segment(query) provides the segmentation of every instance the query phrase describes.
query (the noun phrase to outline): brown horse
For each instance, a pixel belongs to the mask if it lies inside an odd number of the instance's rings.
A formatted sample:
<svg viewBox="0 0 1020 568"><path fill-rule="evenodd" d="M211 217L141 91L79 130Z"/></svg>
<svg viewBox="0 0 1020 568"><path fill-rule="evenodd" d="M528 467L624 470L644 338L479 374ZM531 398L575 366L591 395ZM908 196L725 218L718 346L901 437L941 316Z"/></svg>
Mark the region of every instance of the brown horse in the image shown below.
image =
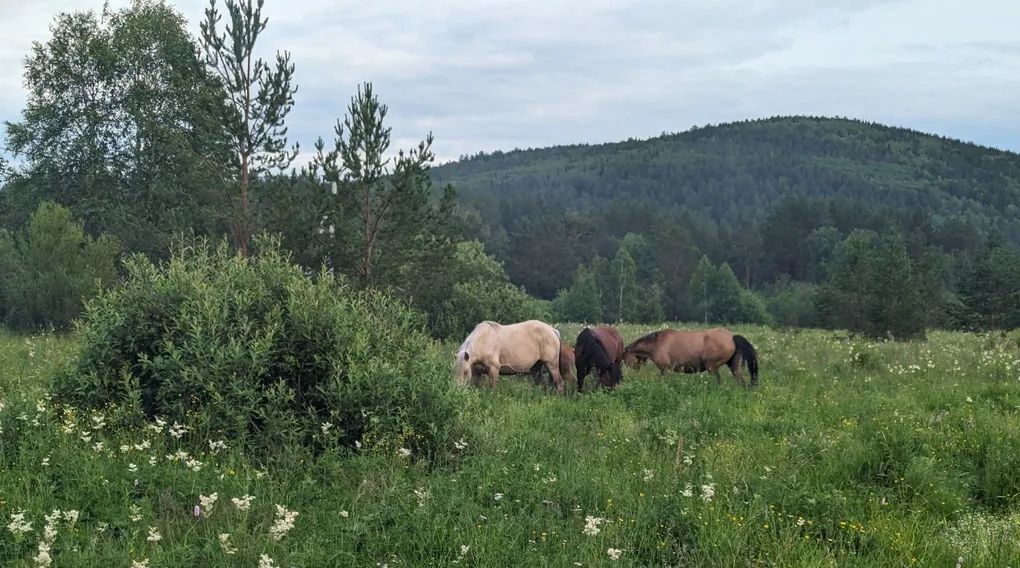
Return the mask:
<svg viewBox="0 0 1020 568"><path fill-rule="evenodd" d="M622 360L624 352L624 343L620 334L614 327L606 325L601 325L591 328L586 328L581 331L575 343L575 364L577 372L577 391L582 393L584 378L594 368L598 374L599 386L610 388L615 387L622 379Z"/></svg>
<svg viewBox="0 0 1020 568"><path fill-rule="evenodd" d="M486 373L489 377L493 388L500 374L533 374L543 366L548 369L559 392L565 392L560 370L560 335L556 328L535 319L515 324L504 325L489 321L480 322L464 341L456 353L456 378L459 384L467 385L470 379Z"/></svg>
<svg viewBox="0 0 1020 568"><path fill-rule="evenodd" d="M707 330L693 331L663 330L649 333L627 346L624 353L624 362L635 369L649 359L659 368L661 374L671 371L694 373L708 371L714 375L718 385L720 381L719 367L728 365L734 377L744 385L741 363L746 361L751 376L750 385L755 386L758 381L758 359L756 351L749 341L741 335L735 335L725 328L716 328Z"/></svg>

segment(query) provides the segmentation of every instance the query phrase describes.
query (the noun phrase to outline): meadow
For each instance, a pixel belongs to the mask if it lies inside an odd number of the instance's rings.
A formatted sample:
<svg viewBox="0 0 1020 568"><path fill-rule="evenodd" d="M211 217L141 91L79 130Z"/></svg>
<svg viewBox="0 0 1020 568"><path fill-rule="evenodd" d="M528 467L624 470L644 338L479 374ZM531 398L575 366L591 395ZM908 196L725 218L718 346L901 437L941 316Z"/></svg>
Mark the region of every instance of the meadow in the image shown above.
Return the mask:
<svg viewBox="0 0 1020 568"><path fill-rule="evenodd" d="M467 434L434 461L420 460L403 452L328 450L318 454L297 451L288 459L261 462L235 449L229 440L210 440L207 452L189 454L177 445L179 433L194 425L155 423L136 429L114 428L115 417L56 408L49 399L50 376L79 349L75 336L0 334L0 566L31 566L515 566L1020 566L1020 343L1017 336L931 332L926 343L875 342L832 331L782 331L740 325L731 329L751 339L761 356L761 383L754 391L740 387L725 370L719 387L708 374L659 376L655 369L629 370L617 390L560 397L532 385L528 377L503 379L497 389L465 389L459 402ZM628 341L650 328L630 325L620 328ZM575 338L579 325L559 326L565 337Z"/></svg>

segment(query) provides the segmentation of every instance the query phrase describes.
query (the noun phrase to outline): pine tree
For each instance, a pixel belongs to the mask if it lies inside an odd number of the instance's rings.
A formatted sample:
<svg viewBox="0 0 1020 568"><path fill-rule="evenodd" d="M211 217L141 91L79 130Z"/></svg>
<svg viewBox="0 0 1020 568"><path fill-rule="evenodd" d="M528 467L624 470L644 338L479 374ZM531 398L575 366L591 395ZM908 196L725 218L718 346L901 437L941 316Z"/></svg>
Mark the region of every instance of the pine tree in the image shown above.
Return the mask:
<svg viewBox="0 0 1020 568"><path fill-rule="evenodd" d="M338 182L341 190L334 216L347 222L337 229L342 231L341 246L353 247L341 252L354 267L358 281L366 287L390 283L386 277L399 269L415 251L412 245L419 236L433 224L444 222L429 205L431 182L428 172L434 159L431 133L410 151L399 150L395 159L386 156L391 144L391 129L383 124L389 108L379 102L370 82L359 87L349 106L347 116L336 124L334 148L326 153L324 143L320 138L316 144L317 153L313 166L317 172L321 170L326 181Z"/></svg>
<svg viewBox="0 0 1020 568"><path fill-rule="evenodd" d="M239 0L226 0L225 4L231 20L222 34L217 31L221 17L214 0L210 0L210 6L205 11L205 19L201 24L201 35L208 65L213 68L222 82L229 110L223 117L223 128L230 137L238 168L240 197L235 228L235 244L242 255L247 256L252 230L249 213L249 189L252 179L265 172L286 169L296 156L299 149L287 150L285 119L292 108L297 87L292 85L294 69L289 52L277 52L274 67L254 55L256 43L269 21L260 14L265 0Z"/></svg>

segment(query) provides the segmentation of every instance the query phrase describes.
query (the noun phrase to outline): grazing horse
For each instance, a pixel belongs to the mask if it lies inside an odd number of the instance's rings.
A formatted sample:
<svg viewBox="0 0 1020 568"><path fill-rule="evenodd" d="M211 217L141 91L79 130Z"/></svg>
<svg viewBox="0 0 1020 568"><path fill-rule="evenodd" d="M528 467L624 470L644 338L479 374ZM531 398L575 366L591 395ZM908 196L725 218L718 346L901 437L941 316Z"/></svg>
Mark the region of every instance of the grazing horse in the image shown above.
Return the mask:
<svg viewBox="0 0 1020 568"><path fill-rule="evenodd" d="M589 372L594 368L598 374L599 386L613 388L622 381L622 360L624 352L624 343L621 336L617 330L611 326L601 325L590 328L586 328L581 331L575 343L575 358L577 391L582 392L584 379Z"/></svg>
<svg viewBox="0 0 1020 568"><path fill-rule="evenodd" d="M494 388L499 374L540 374L543 366L548 369L559 393L565 392L560 370L560 334L556 329L546 323L535 320L520 323L505 325L489 321L480 322L464 341L456 353L456 379L459 384L466 385L471 379L487 373Z"/></svg>
<svg viewBox="0 0 1020 568"><path fill-rule="evenodd" d="M724 327L698 331L681 331L669 329L649 333L627 346L624 353L624 362L635 369L649 359L659 368L661 374L671 371L680 371L686 373L696 373L708 371L714 375L718 385L720 381L719 367L728 365L734 377L744 385L741 363L745 361L750 374L750 387L758 383L758 359L756 351L749 341L741 335L734 335Z"/></svg>

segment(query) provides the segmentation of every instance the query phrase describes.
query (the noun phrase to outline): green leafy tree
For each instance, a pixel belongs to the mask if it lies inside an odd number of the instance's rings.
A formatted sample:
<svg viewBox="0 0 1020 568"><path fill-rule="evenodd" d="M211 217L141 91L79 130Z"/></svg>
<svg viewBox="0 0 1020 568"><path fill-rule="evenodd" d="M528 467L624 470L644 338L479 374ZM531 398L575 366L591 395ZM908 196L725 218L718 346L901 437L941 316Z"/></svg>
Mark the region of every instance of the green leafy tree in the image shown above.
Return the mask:
<svg viewBox="0 0 1020 568"><path fill-rule="evenodd" d="M408 151L400 150L395 158L387 157L391 142L391 129L384 124L388 106L380 103L369 82L358 89L349 106L347 116L336 124L334 148L327 152L321 139L316 143L317 153L313 166L316 172L321 171L325 181L339 183L340 195L332 215L336 220L339 233L337 256L345 266L353 266L356 279L362 286L369 287L387 283L414 252L412 244L431 224L445 221L430 206L431 179L428 173L434 157L431 147L433 140L431 133L415 148Z"/></svg>
<svg viewBox="0 0 1020 568"><path fill-rule="evenodd" d="M691 299L690 304L695 314L705 323L710 322L710 315L714 316L714 305L712 291L716 273L716 268L707 255L703 255L691 276L688 288Z"/></svg>
<svg viewBox="0 0 1020 568"><path fill-rule="evenodd" d="M0 234L0 288L0 303L6 323L13 328L30 329L46 327L65 328L80 314L85 301L102 286L113 282L116 277L116 265L120 249L114 240L104 235L94 239L87 235L80 224L74 221L69 210L51 202L44 202L35 212L22 235L17 240Z"/></svg>
<svg viewBox="0 0 1020 568"><path fill-rule="evenodd" d="M607 303L611 308L609 313L612 321L638 321L641 301L641 295L638 284L636 263L626 248L621 247L617 251L612 262L611 272L612 276L612 293L606 297Z"/></svg>
<svg viewBox="0 0 1020 568"><path fill-rule="evenodd" d="M570 287L560 291L553 303L554 313L559 321L568 322L594 323L602 320L603 308L602 298L598 286L598 282L592 268L587 265L581 265L574 273Z"/></svg>
<svg viewBox="0 0 1020 568"><path fill-rule="evenodd" d="M452 273L459 278L452 284L448 297L432 315L432 327L440 337L458 337L469 331L480 321L489 320L504 323L514 323L531 319L549 320L551 313L547 303L531 297L523 290L510 282L501 264L486 253L482 244L476 240L457 243Z"/></svg>
<svg viewBox="0 0 1020 568"><path fill-rule="evenodd" d="M297 155L297 146L288 151L285 120L293 106L297 87L293 83L294 66L290 61L290 52L277 52L274 66L255 56L256 43L268 22L261 12L265 0L224 0L231 21L219 33L219 24L222 17L217 9L215 0L210 0L201 29L201 38L207 62L220 79L228 107L222 115L221 126L229 138L239 178L239 200L235 229L235 241L239 251L246 256L252 232L249 215L249 191L251 180L266 172L286 169Z"/></svg>
<svg viewBox="0 0 1020 568"><path fill-rule="evenodd" d="M216 125L223 103L215 80L207 71L196 50L197 45L187 31L184 18L165 3L137 0L125 9L100 15L90 11L59 14L51 26L52 35L46 43L36 42L25 61L26 104L20 121L6 123L8 147L22 162L0 197L5 225L20 228L42 200L54 200L70 208L91 233L106 232L115 236L131 249L162 256L172 235L183 230L218 233L222 228L223 197L221 172L228 159L226 141Z"/></svg>
<svg viewBox="0 0 1020 568"><path fill-rule="evenodd" d="M891 337L895 339L910 339L924 337L927 324L939 296L935 283L940 281L937 266L928 258L915 263L908 255L902 238L896 234L879 235L855 230L842 245L829 280L819 294L819 307L831 324L874 337Z"/></svg>

